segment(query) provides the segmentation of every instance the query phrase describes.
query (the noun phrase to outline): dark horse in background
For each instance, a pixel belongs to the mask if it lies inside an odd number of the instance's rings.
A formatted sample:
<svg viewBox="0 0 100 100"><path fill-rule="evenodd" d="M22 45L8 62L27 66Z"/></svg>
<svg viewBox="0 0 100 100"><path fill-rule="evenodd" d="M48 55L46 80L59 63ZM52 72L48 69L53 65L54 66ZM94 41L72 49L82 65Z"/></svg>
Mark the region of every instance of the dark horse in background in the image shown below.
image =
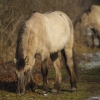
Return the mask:
<svg viewBox="0 0 100 100"><path fill-rule="evenodd" d="M64 13L59 11L53 11L55 12L40 14L42 13L37 12L33 13L28 20L25 21L23 26L20 29L17 40L16 54L15 59L16 57L16 73L18 81L17 91L20 93L24 94L25 92L26 86L31 83L31 86L34 86L35 83L33 79L32 72L34 70L35 58L37 54L41 56L41 70L43 78L43 93L46 93L47 91L47 76L48 74L47 61L50 57L52 61L56 72L56 76L55 80L54 87L52 90L52 92L58 92L56 91L60 90L61 80L61 72L60 57L58 57L58 52L62 50L64 50L64 53L67 59L66 60L66 66L68 66L69 71L70 75L70 79L71 87L72 91L76 91L77 87L76 83L77 81L77 75L74 64L73 55L73 47L74 39L73 30L73 26L71 21L68 16Z"/></svg>
<svg viewBox="0 0 100 100"><path fill-rule="evenodd" d="M81 38L83 33L86 37L86 34L88 37L88 30L91 30L89 32L91 33L92 45L90 46L95 47L96 45L95 44L95 40L94 42L95 38L98 39L99 43L98 41L98 47L100 47L100 6L96 5L92 5L90 8L85 11L80 15L75 23L75 29L76 31L78 27L79 29L78 30L80 31L80 35L79 38L81 35Z"/></svg>

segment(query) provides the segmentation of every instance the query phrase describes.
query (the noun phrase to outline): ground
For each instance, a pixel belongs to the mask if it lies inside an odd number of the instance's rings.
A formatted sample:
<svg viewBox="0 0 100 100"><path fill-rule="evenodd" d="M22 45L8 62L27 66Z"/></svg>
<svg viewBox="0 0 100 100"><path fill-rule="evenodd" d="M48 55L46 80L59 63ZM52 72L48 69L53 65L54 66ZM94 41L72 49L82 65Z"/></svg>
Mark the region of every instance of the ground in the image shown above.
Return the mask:
<svg viewBox="0 0 100 100"><path fill-rule="evenodd" d="M56 94L53 94L49 92L46 96L42 95L42 78L39 68L40 70L40 64L39 59L35 65L36 67L34 75L35 80L38 85L38 90L37 88L36 92L32 92L27 90L25 95L20 95L16 94L16 76L14 72L14 63L10 62L6 63L1 63L0 66L0 100L100 100L100 66L98 64L94 65L96 64L93 65L93 61L95 61L99 57L99 53L98 51L94 53L81 53L81 54L78 59L78 66L79 82L77 84L77 92L74 93L70 92L70 86L69 79L69 75L66 73L65 68L62 67L61 72L62 70L62 87L60 92ZM54 82L55 74L55 72L52 66L52 64L50 64L49 69L48 82L49 86L49 90L51 90L53 86ZM96 63L100 63L98 62L100 61L96 62ZM95 67L91 67L92 65ZM91 66L89 64L90 62Z"/></svg>

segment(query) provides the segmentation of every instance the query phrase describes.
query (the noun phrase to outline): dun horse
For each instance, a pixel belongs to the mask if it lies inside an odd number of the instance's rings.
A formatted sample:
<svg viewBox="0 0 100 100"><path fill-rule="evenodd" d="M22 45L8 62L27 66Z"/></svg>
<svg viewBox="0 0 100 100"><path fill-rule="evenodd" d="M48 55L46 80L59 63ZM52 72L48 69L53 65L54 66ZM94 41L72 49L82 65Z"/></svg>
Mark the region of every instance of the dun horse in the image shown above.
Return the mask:
<svg viewBox="0 0 100 100"><path fill-rule="evenodd" d="M78 19L76 22L76 26L75 24L76 29L76 31L78 26L79 27L81 28L79 29L78 30L80 30L81 35L80 33L81 36L83 32L84 34L85 32L85 36L87 33L86 33L88 28L90 28L92 35L91 34L92 43L92 47L96 46L95 45L94 39L97 38L99 42L99 48L100 46L100 6L94 5L93 4L90 8L85 11L84 12Z"/></svg>
<svg viewBox="0 0 100 100"><path fill-rule="evenodd" d="M52 59L54 67L56 72L56 76L55 80L54 87L52 90L52 92L56 92L60 89L61 81L61 72L60 59L57 52L64 50L64 53L67 59L66 60L66 64L68 67L70 75L70 79L71 87L72 91L76 91L77 85L76 87L77 75L75 69L73 58L73 44L74 40L73 31L73 26L71 21L68 16L64 13L59 11L53 11L55 12L41 14L41 13L36 12L31 15L29 19L25 21L24 26L21 27L19 32L17 40L16 55L16 73L18 81L18 85L17 88L18 92L24 94L26 86L31 83L31 86L34 86L34 81L32 77L32 70L34 70L34 66L35 60L36 55L39 54L41 57L41 70L43 77L43 90L45 94L47 90L47 78L48 72L47 63L47 59L50 58Z"/></svg>

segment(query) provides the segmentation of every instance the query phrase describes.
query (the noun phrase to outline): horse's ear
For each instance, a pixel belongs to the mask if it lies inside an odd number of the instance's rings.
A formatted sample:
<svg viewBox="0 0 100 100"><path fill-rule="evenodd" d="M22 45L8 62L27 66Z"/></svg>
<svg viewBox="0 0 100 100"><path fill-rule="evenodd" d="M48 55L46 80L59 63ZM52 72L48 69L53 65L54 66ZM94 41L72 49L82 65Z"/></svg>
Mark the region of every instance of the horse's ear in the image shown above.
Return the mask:
<svg viewBox="0 0 100 100"><path fill-rule="evenodd" d="M15 59L14 57L14 63L18 62L17 61L16 57Z"/></svg>
<svg viewBox="0 0 100 100"><path fill-rule="evenodd" d="M29 59L29 57L27 55L25 59L25 64L28 65Z"/></svg>

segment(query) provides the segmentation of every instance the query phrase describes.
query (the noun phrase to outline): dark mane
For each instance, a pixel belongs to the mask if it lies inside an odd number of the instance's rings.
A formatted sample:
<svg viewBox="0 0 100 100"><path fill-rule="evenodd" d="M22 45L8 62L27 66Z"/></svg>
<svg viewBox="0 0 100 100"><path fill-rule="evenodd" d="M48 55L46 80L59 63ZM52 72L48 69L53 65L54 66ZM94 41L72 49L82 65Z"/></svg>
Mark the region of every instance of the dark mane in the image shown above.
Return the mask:
<svg viewBox="0 0 100 100"><path fill-rule="evenodd" d="M91 13L92 9L92 7L89 7L88 9L83 12L86 13L88 14Z"/></svg>
<svg viewBox="0 0 100 100"><path fill-rule="evenodd" d="M37 12L38 11L30 11L26 16L25 20L29 20L33 14Z"/></svg>
<svg viewBox="0 0 100 100"><path fill-rule="evenodd" d="M83 13L84 14L90 15L88 14L91 13L92 9L92 6L90 6L90 7L82 12L77 18L74 23L74 27L78 21L79 22L81 23L82 21L81 16L82 18Z"/></svg>
<svg viewBox="0 0 100 100"><path fill-rule="evenodd" d="M25 24L27 20L29 20L31 17L36 11L32 11L23 18L25 19L22 19L21 23L20 21L20 26L17 39L17 43L16 54L15 56L18 60L18 56L20 59L23 59L23 52L22 41L22 37L24 30L26 26Z"/></svg>
<svg viewBox="0 0 100 100"><path fill-rule="evenodd" d="M23 21L19 24L21 24L18 34L17 38L17 42L16 53L16 59L18 59L18 57L23 58L23 52L22 54L23 50L22 45L21 46L22 40L22 35L24 31L25 26L25 22Z"/></svg>

